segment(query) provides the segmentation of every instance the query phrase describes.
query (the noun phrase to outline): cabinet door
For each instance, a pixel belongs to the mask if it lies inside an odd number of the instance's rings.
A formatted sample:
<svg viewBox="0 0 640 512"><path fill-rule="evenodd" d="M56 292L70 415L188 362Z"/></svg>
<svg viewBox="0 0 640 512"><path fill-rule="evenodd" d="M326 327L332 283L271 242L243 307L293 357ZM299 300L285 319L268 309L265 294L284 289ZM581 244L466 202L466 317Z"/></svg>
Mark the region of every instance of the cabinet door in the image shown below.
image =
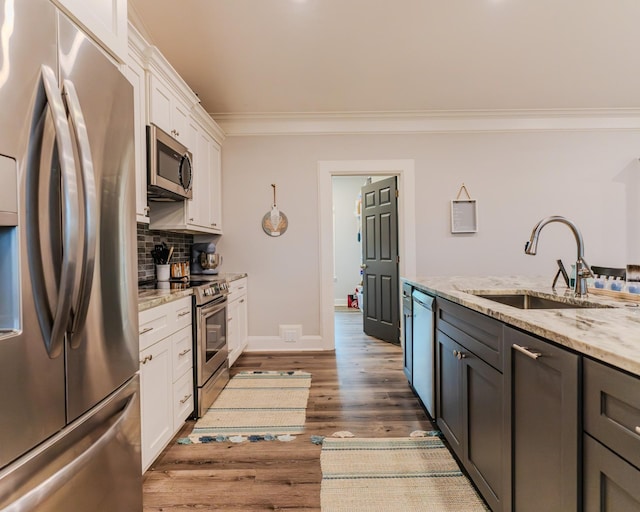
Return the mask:
<svg viewBox="0 0 640 512"><path fill-rule="evenodd" d="M457 354L463 348L442 332L436 331L436 339L437 363L436 367L437 417L437 424L444 434L451 447L459 458L463 459L463 416L462 369Z"/></svg>
<svg viewBox="0 0 640 512"><path fill-rule="evenodd" d="M459 355L463 374L463 423L466 427L464 439L464 464L474 482L493 511L510 510L510 482L509 417L503 390L503 375L473 354L462 349Z"/></svg>
<svg viewBox="0 0 640 512"><path fill-rule="evenodd" d="M248 341L248 310L247 295L239 299L238 314L238 329L239 355L246 346Z"/></svg>
<svg viewBox="0 0 640 512"><path fill-rule="evenodd" d="M231 366L238 357L240 348L239 315L239 300L235 300L228 303L227 310L227 341L229 353L229 365Z"/></svg>
<svg viewBox="0 0 640 512"><path fill-rule="evenodd" d="M189 108L176 97L173 98L171 113L172 135L189 149L191 150L191 148L188 144L188 126L190 118L189 113Z"/></svg>
<svg viewBox="0 0 640 512"><path fill-rule="evenodd" d="M134 103L134 150L135 170L136 192L136 218L137 222L149 223L149 209L147 203L147 171L146 148L146 111L145 103L146 99L145 84L145 72L143 67L134 57L130 55L128 65L126 69L126 76L133 87Z"/></svg>
<svg viewBox="0 0 640 512"><path fill-rule="evenodd" d="M149 80L149 120L170 135L174 129L172 125L172 113L173 103L171 90L163 81L154 75L150 75Z"/></svg>
<svg viewBox="0 0 640 512"><path fill-rule="evenodd" d="M640 470L627 462L588 435L584 435L584 460L583 466L584 480L584 512L640 512Z"/></svg>
<svg viewBox="0 0 640 512"><path fill-rule="evenodd" d="M211 138L209 138L210 146L210 188L209 192L210 196L209 223L210 227L217 231L222 232L222 206L221 199L222 195L221 188L222 184L221 151L221 147Z"/></svg>
<svg viewBox="0 0 640 512"><path fill-rule="evenodd" d="M120 62L125 62L127 57L127 39L128 35L127 24L127 0L52 0L57 5L72 18L85 28L87 32Z"/></svg>
<svg viewBox="0 0 640 512"><path fill-rule="evenodd" d="M147 469L162 450L173 435L173 407L172 370L172 347L170 338L165 338L140 353L141 407L141 417L142 465L143 473Z"/></svg>
<svg viewBox="0 0 640 512"><path fill-rule="evenodd" d="M578 403L578 355L514 329L505 328L505 351L510 350L507 375L512 399L513 465L513 507L519 512L554 510L568 512L578 510L578 446L579 442Z"/></svg>
<svg viewBox="0 0 640 512"><path fill-rule="evenodd" d="M206 176L203 170L206 165L206 154L203 154L200 142L200 129L198 125L194 120L190 118L187 125L187 139L186 144L192 153L193 160L192 161L192 199L186 201L187 215L187 225L198 226L203 225L202 205L204 200L204 194L203 185L206 181Z"/></svg>

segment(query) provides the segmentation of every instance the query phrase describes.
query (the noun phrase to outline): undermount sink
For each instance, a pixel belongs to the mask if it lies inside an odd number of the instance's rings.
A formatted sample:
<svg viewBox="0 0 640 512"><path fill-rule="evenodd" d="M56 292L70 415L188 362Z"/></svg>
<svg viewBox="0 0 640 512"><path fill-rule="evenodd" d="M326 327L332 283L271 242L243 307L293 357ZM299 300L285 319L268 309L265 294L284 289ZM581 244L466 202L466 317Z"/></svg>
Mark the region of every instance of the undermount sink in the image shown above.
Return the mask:
<svg viewBox="0 0 640 512"><path fill-rule="evenodd" d="M507 305L521 309L571 309L594 308L608 308L608 305L585 301L580 299L564 299L564 300L548 297L544 297L537 295L526 293L472 293L473 295Z"/></svg>

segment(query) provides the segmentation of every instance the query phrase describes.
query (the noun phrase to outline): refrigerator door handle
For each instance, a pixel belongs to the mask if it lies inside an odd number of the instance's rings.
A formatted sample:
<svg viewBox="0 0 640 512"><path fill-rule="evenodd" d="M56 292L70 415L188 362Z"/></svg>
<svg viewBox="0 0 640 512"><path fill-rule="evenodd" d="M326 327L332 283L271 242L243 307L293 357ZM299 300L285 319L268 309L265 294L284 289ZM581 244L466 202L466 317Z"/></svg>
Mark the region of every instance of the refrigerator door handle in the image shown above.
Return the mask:
<svg viewBox="0 0 640 512"><path fill-rule="evenodd" d="M135 400L131 397L117 417L110 418L112 423L102 435L87 448L78 455L69 463L27 492L8 506L2 509L2 512L19 512L37 510L37 507L67 483L89 463L91 462L96 453L105 448L117 436L121 433L121 426L134 409Z"/></svg>
<svg viewBox="0 0 640 512"><path fill-rule="evenodd" d="M46 101L42 100L35 109L44 112L48 103L52 115L60 165L63 201L62 214L62 238L63 250L56 309L52 321L50 316L46 290L43 283L42 256L39 240L40 236L36 211L27 222L32 244L36 251L28 251L29 262L32 272L32 285L34 289L34 299L39 322L48 354L50 358L57 358L62 352L64 338L71 316L71 308L76 276L76 250L78 246L78 194L74 151L65 109L54 72L50 67L42 65L41 72ZM30 183L30 197L37 197L39 183ZM39 147L41 141L34 143Z"/></svg>
<svg viewBox="0 0 640 512"><path fill-rule="evenodd" d="M98 215L96 185L93 162L85 120L75 86L69 79L63 81L63 93L66 97L71 123L78 146L83 187L84 219L84 227L83 248L80 279L77 285L77 302L73 311L73 322L71 328L71 333L79 333L83 328L87 314L93 281L95 265ZM81 336L71 336L71 348L77 348L82 340Z"/></svg>

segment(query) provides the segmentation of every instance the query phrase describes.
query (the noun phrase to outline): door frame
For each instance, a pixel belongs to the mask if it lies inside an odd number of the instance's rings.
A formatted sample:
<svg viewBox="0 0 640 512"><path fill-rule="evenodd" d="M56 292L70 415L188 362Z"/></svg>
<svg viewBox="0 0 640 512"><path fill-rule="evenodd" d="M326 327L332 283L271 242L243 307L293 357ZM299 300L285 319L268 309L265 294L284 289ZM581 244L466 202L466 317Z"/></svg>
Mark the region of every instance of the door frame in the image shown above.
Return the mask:
<svg viewBox="0 0 640 512"><path fill-rule="evenodd" d="M400 276L416 276L416 238L415 199L415 162L412 158L401 160L358 160L318 161L318 171L320 250L320 270L319 274L320 304L320 324L322 347L326 350L335 350L334 325L334 306L333 209L333 200L332 177L357 175L370 176L398 176L397 188L399 192L398 211L398 231L400 258L399 271ZM401 344L405 343L401 335Z"/></svg>

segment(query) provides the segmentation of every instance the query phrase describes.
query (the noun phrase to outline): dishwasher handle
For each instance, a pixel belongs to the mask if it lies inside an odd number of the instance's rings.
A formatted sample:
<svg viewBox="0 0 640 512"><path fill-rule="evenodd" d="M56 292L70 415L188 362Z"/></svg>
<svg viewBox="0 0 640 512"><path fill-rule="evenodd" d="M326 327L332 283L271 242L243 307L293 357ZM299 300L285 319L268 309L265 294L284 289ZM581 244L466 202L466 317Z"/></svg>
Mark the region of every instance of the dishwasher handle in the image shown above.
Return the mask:
<svg viewBox="0 0 640 512"><path fill-rule="evenodd" d="M416 303L429 310L433 310L434 297L424 293L417 290L414 290L412 294L412 300Z"/></svg>

